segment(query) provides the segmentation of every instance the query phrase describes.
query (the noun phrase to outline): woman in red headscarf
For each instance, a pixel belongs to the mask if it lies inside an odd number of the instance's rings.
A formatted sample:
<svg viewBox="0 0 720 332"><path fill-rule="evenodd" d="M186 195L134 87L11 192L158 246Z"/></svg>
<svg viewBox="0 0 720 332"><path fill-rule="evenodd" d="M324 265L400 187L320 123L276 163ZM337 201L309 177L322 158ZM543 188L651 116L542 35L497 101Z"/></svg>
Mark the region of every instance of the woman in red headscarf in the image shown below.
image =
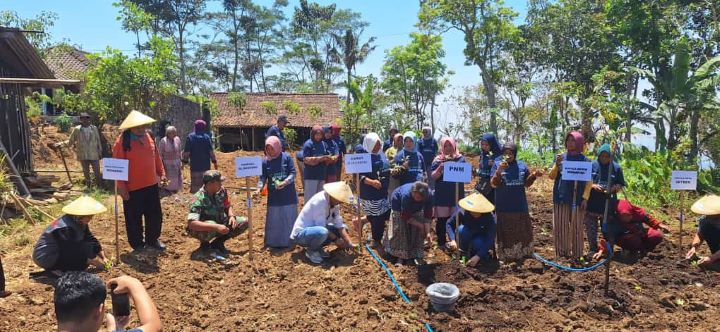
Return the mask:
<svg viewBox="0 0 720 332"><path fill-rule="evenodd" d="M265 143L265 156L262 167L262 175L258 182L258 191L267 183L268 191L267 210L265 228L265 246L273 248L284 248L290 246L290 235L297 216L297 205L298 201L295 186L295 170L293 158L287 153L282 151L282 143L277 136L269 136Z"/></svg>
<svg viewBox="0 0 720 332"><path fill-rule="evenodd" d="M609 237L615 240L618 246L625 250L633 252L648 252L653 250L663 239L663 231L670 232L668 227L650 215L643 209L633 205L627 200L618 200L615 216L616 224L611 224L612 228L606 231L605 237ZM607 252L607 247L602 239L600 247L601 251L596 254L594 258L599 258ZM651 228L645 228L643 224L647 225Z"/></svg>
<svg viewBox="0 0 720 332"><path fill-rule="evenodd" d="M592 181L570 181L562 179L562 173L563 161L577 161L586 162L590 160L583 153L585 141L581 132L573 131L566 135L565 139L566 153L558 154L553 167L548 176L554 180L553 193L554 212L553 217L554 226L553 233L555 244L556 257L568 257L577 259L583 255L583 224L585 209L592 185Z"/></svg>

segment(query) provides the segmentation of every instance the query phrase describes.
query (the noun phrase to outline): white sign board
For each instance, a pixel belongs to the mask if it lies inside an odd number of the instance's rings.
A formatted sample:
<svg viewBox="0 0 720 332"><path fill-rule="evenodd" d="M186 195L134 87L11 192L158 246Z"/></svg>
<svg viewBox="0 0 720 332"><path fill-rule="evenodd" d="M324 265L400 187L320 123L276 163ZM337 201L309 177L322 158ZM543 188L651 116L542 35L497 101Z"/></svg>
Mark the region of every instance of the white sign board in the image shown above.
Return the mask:
<svg viewBox="0 0 720 332"><path fill-rule="evenodd" d="M460 162L445 162L443 167L443 181L452 182L456 182L467 183L471 182L472 174L472 165L468 163Z"/></svg>
<svg viewBox="0 0 720 332"><path fill-rule="evenodd" d="M346 174L367 173L372 172L372 167L371 154L367 153L356 153L354 154L345 154L345 166Z"/></svg>
<svg viewBox="0 0 720 332"><path fill-rule="evenodd" d="M128 181L129 165L129 161L125 159L103 158L102 161L103 165L102 170L102 175L103 179L107 180L111 180Z"/></svg>
<svg viewBox="0 0 720 332"><path fill-rule="evenodd" d="M592 177L592 162L588 161L562 161L562 171L561 176L562 180L571 181L591 181Z"/></svg>
<svg viewBox="0 0 720 332"><path fill-rule="evenodd" d="M235 172L237 178L245 177L262 176L262 157L257 156L255 157L235 157Z"/></svg>
<svg viewBox="0 0 720 332"><path fill-rule="evenodd" d="M698 174L697 171L672 171L671 184L671 189L674 190L693 190L693 191L697 189L697 178Z"/></svg>

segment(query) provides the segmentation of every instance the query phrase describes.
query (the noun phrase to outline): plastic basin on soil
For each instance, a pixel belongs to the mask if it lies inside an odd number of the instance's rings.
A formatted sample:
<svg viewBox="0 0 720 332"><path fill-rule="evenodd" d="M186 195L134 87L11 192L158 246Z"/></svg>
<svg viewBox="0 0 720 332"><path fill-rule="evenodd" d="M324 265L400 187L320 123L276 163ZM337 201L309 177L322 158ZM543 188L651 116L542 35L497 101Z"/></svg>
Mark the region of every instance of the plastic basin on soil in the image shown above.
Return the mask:
<svg viewBox="0 0 720 332"><path fill-rule="evenodd" d="M453 284L447 283L434 283L426 288L426 294L430 297L430 301L435 311L442 312L453 310L460 294L459 288Z"/></svg>

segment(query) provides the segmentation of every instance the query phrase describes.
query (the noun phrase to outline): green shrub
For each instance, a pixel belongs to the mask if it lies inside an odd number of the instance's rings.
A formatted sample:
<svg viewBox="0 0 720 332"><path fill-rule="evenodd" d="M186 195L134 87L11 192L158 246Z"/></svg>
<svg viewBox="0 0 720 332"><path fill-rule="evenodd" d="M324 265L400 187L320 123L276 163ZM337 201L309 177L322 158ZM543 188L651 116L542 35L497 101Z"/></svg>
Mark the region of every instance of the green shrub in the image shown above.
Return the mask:
<svg viewBox="0 0 720 332"><path fill-rule="evenodd" d="M260 107L269 115L277 115L277 107L273 102L269 101L262 101L264 102L260 102Z"/></svg>
<svg viewBox="0 0 720 332"><path fill-rule="evenodd" d="M29 119L34 119L39 117L42 115L42 111L40 103L34 98L30 96L25 96L24 100L26 107L26 114Z"/></svg>
<svg viewBox="0 0 720 332"><path fill-rule="evenodd" d="M317 118L321 116L323 112L322 113L322 109L319 106L315 105L311 105L307 110L310 115L314 118Z"/></svg>
<svg viewBox="0 0 720 332"><path fill-rule="evenodd" d="M296 146L297 137L298 137L296 130L293 129L286 126L283 130L284 135L287 143L290 149L294 149Z"/></svg>
<svg viewBox="0 0 720 332"><path fill-rule="evenodd" d="M245 107L247 100L246 94L242 92L234 91L229 93L227 98L230 105L238 109L242 109Z"/></svg>
<svg viewBox="0 0 720 332"><path fill-rule="evenodd" d="M285 100L283 104L283 108L288 111L289 114L294 114L292 115L298 114L301 110L301 109L299 104L289 100Z"/></svg>
<svg viewBox="0 0 720 332"><path fill-rule="evenodd" d="M72 117L68 116L66 113L62 113L62 114L56 117L55 122L61 132L68 132L71 127L72 127L73 123Z"/></svg>

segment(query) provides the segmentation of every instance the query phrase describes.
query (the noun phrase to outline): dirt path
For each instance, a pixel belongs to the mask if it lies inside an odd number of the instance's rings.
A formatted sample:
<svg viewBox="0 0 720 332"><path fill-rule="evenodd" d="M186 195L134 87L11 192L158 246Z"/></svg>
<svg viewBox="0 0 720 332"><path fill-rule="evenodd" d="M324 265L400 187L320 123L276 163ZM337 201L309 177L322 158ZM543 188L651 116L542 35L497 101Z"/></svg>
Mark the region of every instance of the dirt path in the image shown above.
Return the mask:
<svg viewBox="0 0 720 332"><path fill-rule="evenodd" d="M450 260L440 251L431 252L429 265L418 269L414 267L391 268L413 303L405 304L397 295L388 278L367 253L360 255L335 250L330 261L320 267L307 264L300 248L284 252L272 252L257 247L262 241L265 204L256 198L254 207L256 252L252 261L248 260L246 236L228 242L228 247L236 253L227 265L191 259L199 243L185 235L185 219L191 195L183 194L163 199L164 217L163 239L169 248L166 254L131 257L121 221L122 266L99 274L104 280L122 274L133 275L143 281L159 308L166 331L214 331L383 330L423 330L423 322L430 322L435 330L473 331L491 329L524 330L623 329L717 330L720 280L715 272L706 272L678 263L678 250L672 237L652 253L634 263L612 263L612 296L604 298L602 288L603 269L586 273L570 273L544 268L535 260L480 270L467 269ZM17 294L0 301L0 331L42 331L55 329L51 285L28 278L29 273L40 270L30 260L32 245L3 240L5 255L3 259L10 289ZM536 247L542 254L549 254L552 248L550 236L551 210L546 182L530 189L530 201L536 233ZM460 287L462 294L456 311L452 313L433 313L423 289L432 281L453 282ZM114 223L112 214L108 213L94 220L91 227L110 256L114 255ZM220 154L223 173L231 175L233 154ZM244 193L233 194L236 211L243 211ZM44 227L39 225L29 229L29 237L34 241ZM240 187L246 184L229 176L227 187Z"/></svg>

